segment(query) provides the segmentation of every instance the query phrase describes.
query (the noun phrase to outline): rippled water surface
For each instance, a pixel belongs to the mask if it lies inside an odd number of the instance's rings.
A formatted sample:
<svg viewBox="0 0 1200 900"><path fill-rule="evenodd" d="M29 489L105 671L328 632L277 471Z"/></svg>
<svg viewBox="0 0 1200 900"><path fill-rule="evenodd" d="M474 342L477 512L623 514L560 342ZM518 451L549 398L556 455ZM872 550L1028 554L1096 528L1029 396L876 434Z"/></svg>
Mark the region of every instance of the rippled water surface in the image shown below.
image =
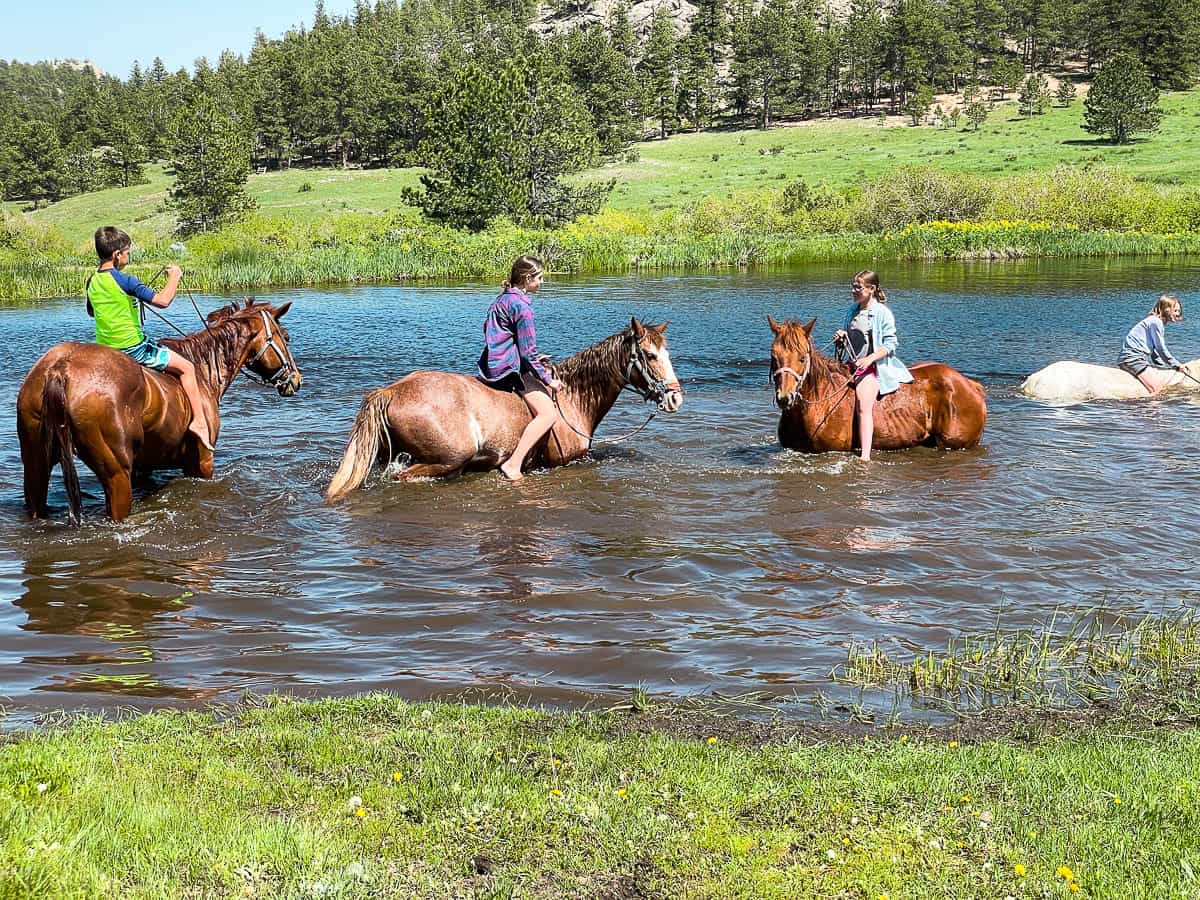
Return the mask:
<svg viewBox="0 0 1200 900"><path fill-rule="evenodd" d="M316 696L385 688L420 698L482 688L550 702L610 701L636 687L673 694L768 692L802 715L850 643L878 640L891 651L941 647L952 635L1042 623L1056 608L1156 612L1194 604L1199 595L1189 545L1200 523L1196 404L1185 398L1053 408L1018 395L1020 377L1058 358L1112 362L1124 333L1165 289L1178 292L1190 313L1200 288L1193 266L1088 263L890 266L882 271L898 319L902 358L943 360L984 381L990 417L981 449L881 454L867 469L845 455L803 456L779 449L766 373L770 334L765 317L817 318L816 336L827 341L848 303L849 269L820 267L782 273L558 280L537 301L542 348L561 358L622 328L632 316L671 321L668 337L688 397L680 413L660 416L631 443L598 446L591 459L510 485L487 473L447 483L396 484L378 479L335 508L321 501L362 393L420 367L470 371L478 351L482 315L495 290L486 284L279 291L269 299L295 301L287 322L307 384L289 401L242 381L226 397L215 479L206 483L160 472L140 488L129 523L107 524L98 482L83 468L85 527L67 529L61 477L51 483L55 522L32 525L22 513L20 462L12 416L21 376L47 347L66 337L88 338L90 322L76 301L0 310L0 401L10 414L0 442L0 693L11 724L48 710L177 704L271 689ZM627 394L599 433L622 434L642 421L647 408ZM1200 357L1200 331L1191 315L1167 334L1181 358Z"/></svg>

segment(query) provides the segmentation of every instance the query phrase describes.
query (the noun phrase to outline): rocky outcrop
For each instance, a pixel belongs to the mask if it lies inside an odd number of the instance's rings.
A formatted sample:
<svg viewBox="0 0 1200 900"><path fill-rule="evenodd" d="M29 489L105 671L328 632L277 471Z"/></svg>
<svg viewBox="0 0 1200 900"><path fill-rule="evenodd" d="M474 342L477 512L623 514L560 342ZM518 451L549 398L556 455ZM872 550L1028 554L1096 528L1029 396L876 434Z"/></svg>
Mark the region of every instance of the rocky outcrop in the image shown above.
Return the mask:
<svg viewBox="0 0 1200 900"><path fill-rule="evenodd" d="M553 2L542 6L532 27L541 34L563 34L595 24L606 25L620 0L565 0L565 2ZM629 17L632 28L639 41L645 41L649 34L654 14L660 6L667 8L674 23L676 34L682 36L689 32L691 23L697 12L697 7L686 0L643 0L629 5Z"/></svg>

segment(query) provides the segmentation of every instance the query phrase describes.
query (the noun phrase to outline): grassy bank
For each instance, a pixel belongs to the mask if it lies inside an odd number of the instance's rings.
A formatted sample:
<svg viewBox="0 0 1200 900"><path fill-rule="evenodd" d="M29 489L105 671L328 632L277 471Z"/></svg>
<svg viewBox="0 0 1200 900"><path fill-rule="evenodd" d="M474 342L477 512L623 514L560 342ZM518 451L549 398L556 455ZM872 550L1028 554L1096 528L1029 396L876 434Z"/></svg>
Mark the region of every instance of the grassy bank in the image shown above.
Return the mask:
<svg viewBox="0 0 1200 900"><path fill-rule="evenodd" d="M87 720L0 748L0 896L261 897L904 897L1194 897L1200 870L1200 729L1150 728L1144 719L1025 723L1017 739L955 732L892 732L856 737L705 717L623 713L551 714L524 709L409 704L378 694L358 699L301 703L277 699L228 715L162 713L116 723Z"/></svg>
<svg viewBox="0 0 1200 900"><path fill-rule="evenodd" d="M852 648L836 679L868 689L908 691L910 699L940 699L961 714L950 725L866 727L864 715L835 723L773 718L760 702L756 719L744 719L749 703L656 702L642 692L604 712L573 713L447 703L415 705L389 695L305 702L274 696L211 713L162 712L114 722L90 717L0 738L0 898L17 897L844 897L1188 897L1200 891L1200 622L1185 615L1102 625L1099 613L1068 627L955 641L943 652L894 661L878 648Z"/></svg>
<svg viewBox="0 0 1200 900"><path fill-rule="evenodd" d="M525 229L501 222L476 235L427 224L399 199L401 189L416 184L418 170L299 170L252 176L249 187L260 209L248 222L188 241L183 255L170 250L173 219L164 206L169 177L152 166L148 185L83 195L28 214L9 214L0 228L0 298L8 302L77 294L93 261L88 239L98 222L121 222L135 238L139 274L146 278L169 260L183 263L193 288L217 291L250 291L272 286L498 276L520 252L540 252L558 273L786 265L817 261L855 263L890 260L1195 254L1200 246L1200 143L1190 126L1200 114L1200 90L1167 96L1163 133L1122 148L1088 139L1079 129L1080 105L1026 120L1009 104L999 104L980 133L853 120L811 123L763 131L705 133L640 144L631 159L584 176L617 179L618 187L605 211L559 229Z"/></svg>

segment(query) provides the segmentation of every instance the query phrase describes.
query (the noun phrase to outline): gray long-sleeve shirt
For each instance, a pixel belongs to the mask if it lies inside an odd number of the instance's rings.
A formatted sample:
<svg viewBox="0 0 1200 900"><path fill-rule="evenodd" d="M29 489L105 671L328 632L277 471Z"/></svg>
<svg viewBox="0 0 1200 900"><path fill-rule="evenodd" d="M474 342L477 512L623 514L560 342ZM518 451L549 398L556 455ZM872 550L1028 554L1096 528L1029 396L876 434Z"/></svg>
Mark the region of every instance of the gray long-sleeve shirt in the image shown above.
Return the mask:
<svg viewBox="0 0 1200 900"><path fill-rule="evenodd" d="M1143 364L1157 368L1173 368L1181 364L1166 347L1163 321L1156 315L1151 314L1136 324L1127 334L1119 360L1121 364Z"/></svg>

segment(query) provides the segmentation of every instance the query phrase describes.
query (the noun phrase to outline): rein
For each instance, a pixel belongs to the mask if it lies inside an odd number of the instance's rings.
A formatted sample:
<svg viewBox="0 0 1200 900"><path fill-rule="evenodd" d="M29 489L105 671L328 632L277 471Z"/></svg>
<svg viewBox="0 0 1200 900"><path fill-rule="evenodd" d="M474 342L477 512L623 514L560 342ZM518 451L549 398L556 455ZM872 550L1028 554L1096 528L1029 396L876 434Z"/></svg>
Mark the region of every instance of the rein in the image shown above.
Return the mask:
<svg viewBox="0 0 1200 900"><path fill-rule="evenodd" d="M661 379L651 376L642 349L635 336L630 335L630 356L625 373L625 381L620 391L629 390L637 394L646 402L661 403L668 392L682 390L678 382L669 383ZM603 443L616 444L630 439L645 429L656 416L659 410L656 406L642 424L631 432L616 438L604 438ZM594 436L580 431L566 418L556 394L553 399L560 417L570 430L588 441L589 452L595 440ZM648 387L644 388L637 387L632 380L635 372L641 375Z"/></svg>

